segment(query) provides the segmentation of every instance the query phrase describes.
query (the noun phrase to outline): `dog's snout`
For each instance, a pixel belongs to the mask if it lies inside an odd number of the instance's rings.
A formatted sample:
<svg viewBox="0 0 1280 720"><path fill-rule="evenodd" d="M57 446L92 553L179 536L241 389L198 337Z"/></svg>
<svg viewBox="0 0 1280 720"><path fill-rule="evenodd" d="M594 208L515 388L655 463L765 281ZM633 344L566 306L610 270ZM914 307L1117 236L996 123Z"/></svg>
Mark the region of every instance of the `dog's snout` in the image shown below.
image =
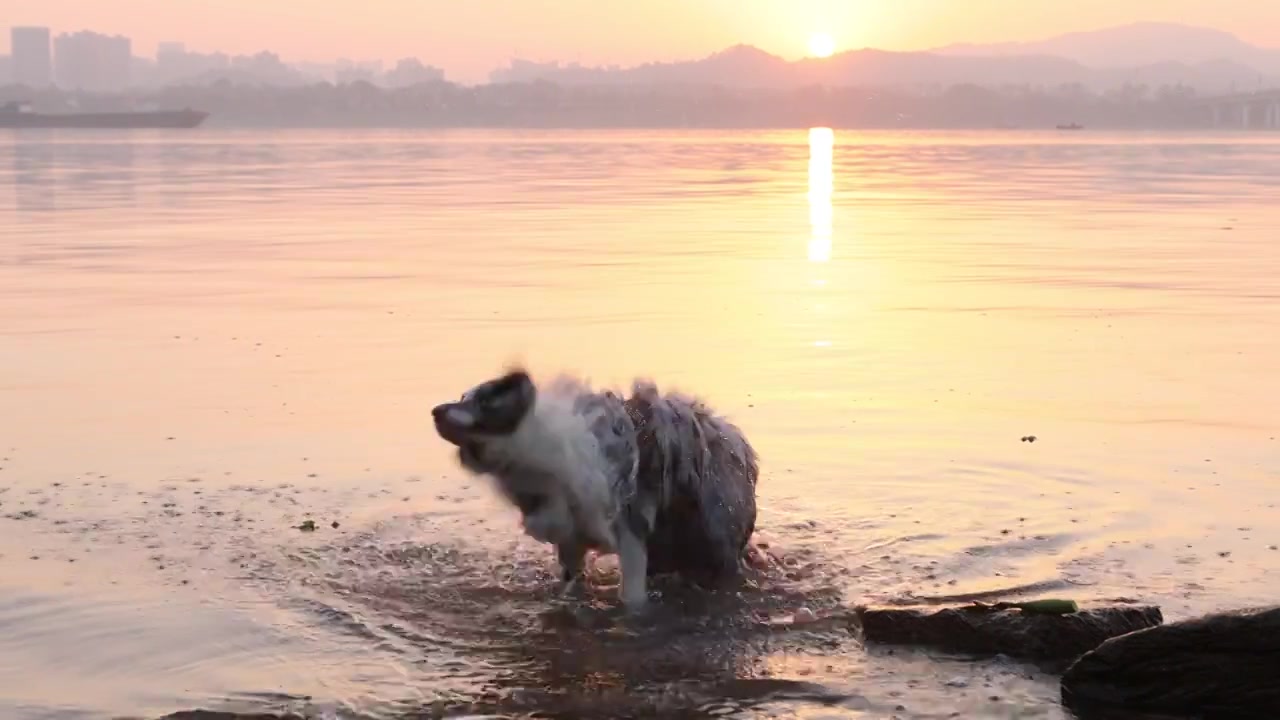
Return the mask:
<svg viewBox="0 0 1280 720"><path fill-rule="evenodd" d="M473 427L476 423L476 418L473 412L460 403L444 403L433 408L432 413L434 420L438 423L449 425L459 429L467 429Z"/></svg>

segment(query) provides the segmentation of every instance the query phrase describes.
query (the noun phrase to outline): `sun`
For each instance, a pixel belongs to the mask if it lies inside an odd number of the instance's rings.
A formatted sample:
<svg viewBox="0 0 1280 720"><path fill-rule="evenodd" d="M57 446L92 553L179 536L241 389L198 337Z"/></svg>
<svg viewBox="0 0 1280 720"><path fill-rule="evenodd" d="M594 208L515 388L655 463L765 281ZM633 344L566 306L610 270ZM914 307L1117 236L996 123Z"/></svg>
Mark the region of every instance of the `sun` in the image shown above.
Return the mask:
<svg viewBox="0 0 1280 720"><path fill-rule="evenodd" d="M831 35L824 33L813 34L809 39L808 46L810 56L821 58L826 58L831 56L835 51L835 42Z"/></svg>

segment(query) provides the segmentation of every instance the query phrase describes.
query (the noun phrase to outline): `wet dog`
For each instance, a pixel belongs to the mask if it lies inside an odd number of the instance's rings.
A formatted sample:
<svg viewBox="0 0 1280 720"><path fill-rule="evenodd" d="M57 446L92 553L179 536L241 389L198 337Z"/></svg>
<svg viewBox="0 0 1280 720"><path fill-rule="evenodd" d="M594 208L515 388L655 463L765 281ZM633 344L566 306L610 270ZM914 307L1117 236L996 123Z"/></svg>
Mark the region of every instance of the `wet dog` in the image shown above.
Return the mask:
<svg viewBox="0 0 1280 720"><path fill-rule="evenodd" d="M526 371L515 370L470 389L459 400L434 407L433 418L438 435L458 448L459 463L470 472L492 477L500 493L520 510L525 533L556 548L563 583L571 587L582 575L587 551L618 555L621 577L620 600L631 609L647 603L647 576L673 572L699 585L717 585L740 576L745 550L756 524L757 455L740 430L695 398L676 393L660 393L652 382L637 379L628 398L591 388L575 378L560 376L538 387Z"/></svg>

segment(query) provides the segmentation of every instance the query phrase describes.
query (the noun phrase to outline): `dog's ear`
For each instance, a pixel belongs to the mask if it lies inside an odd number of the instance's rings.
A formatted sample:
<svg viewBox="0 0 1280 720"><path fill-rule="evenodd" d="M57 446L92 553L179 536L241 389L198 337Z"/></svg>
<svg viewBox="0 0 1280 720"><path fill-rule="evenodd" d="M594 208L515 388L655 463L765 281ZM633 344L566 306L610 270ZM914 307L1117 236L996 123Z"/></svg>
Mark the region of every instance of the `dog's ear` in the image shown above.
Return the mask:
<svg viewBox="0 0 1280 720"><path fill-rule="evenodd" d="M524 360L520 357L518 353L515 353L502 364L504 375L520 372L527 373L527 365Z"/></svg>
<svg viewBox="0 0 1280 720"><path fill-rule="evenodd" d="M504 366L503 374L494 381L494 385L507 389L517 386L527 386L532 387L534 383L530 373L522 363L509 363Z"/></svg>
<svg viewBox="0 0 1280 720"><path fill-rule="evenodd" d="M509 368L506 373L497 383L508 392L515 391L519 394L522 405L526 408L532 407L536 397L536 386L528 371L520 366Z"/></svg>
<svg viewBox="0 0 1280 720"><path fill-rule="evenodd" d="M530 374L525 363L518 360L510 360L503 365L503 370L502 377L506 378L517 375L522 375L529 379Z"/></svg>

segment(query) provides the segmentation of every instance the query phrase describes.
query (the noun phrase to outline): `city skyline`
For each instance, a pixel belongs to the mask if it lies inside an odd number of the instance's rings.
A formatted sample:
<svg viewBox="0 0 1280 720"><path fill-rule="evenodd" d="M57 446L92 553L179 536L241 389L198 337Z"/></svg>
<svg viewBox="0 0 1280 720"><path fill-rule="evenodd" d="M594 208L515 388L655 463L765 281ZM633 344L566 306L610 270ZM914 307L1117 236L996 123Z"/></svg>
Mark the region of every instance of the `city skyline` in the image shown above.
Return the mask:
<svg viewBox="0 0 1280 720"><path fill-rule="evenodd" d="M403 57L418 57L445 70L451 79L466 83L482 82L511 59L622 66L698 58L737 44L748 44L789 60L807 55L815 36L830 37L835 53L867 47L897 51L921 51L957 43L1031 42L1059 34L1138 22L1157 21L1214 27L1259 46L1280 47L1280 7L1244 0L1168 0L1162 3L1089 0L1068 4L1047 0L1026 0L1013 15L1002 0L913 0L910 10L890 0L857 2L826 0L759 1L743 5L722 0L655 0L642 6L613 0L530 0L517 4L480 0L465 4L384 0L368 3L355 15L343 4L319 1L308 5L305 12L275 3L231 0L194 11L157 0L139 0L121 8L74 0L20 0L8 19L10 25L48 26L56 34L86 29L131 37L136 55L153 58L159 43L177 41L195 52L252 55L266 49L293 63L331 63L342 57L392 64ZM10 54L6 35L0 54Z"/></svg>
<svg viewBox="0 0 1280 720"><path fill-rule="evenodd" d="M0 86L11 83L36 88L54 87L66 90L115 93L146 87L157 87L176 82L199 82L220 74L231 73L250 81L289 85L322 80L344 83L363 80L395 87L445 79L443 71L413 58L402 58L388 68L381 61L362 62L340 59L326 65L285 62L272 52L264 51L249 56L192 52L180 40L159 43L152 58L135 54L131 38L123 35L107 35L90 30L56 33L50 28L39 26L12 26L6 36L10 38L11 55L0 55Z"/></svg>
<svg viewBox="0 0 1280 720"><path fill-rule="evenodd" d="M982 85L1083 83L1096 89L1129 85L1188 85L1195 88L1230 89L1280 84L1280 50L1250 45L1234 35L1211 28L1162 23L1139 23L1059 36L1035 43L956 44L923 52L898 53L876 50L837 51L830 36L816 35L810 39L810 55L792 61L749 45L738 45L698 58L625 66L600 66L512 59L478 83L467 83L414 56L391 62L339 58L322 63L293 61L267 49L248 55L192 51L181 41L160 42L153 57L135 53L131 37L86 31L56 33L46 26L9 27L10 46L22 48L17 58L0 54L0 85L11 82L32 87L55 86L71 90L114 92L183 83L205 84L220 80L290 86L321 82L342 84L363 81L394 88L440 80L466 85L543 80L566 84L688 82L760 87L811 83L892 85L970 82Z"/></svg>
<svg viewBox="0 0 1280 720"><path fill-rule="evenodd" d="M35 26L14 26L9 33L12 54L8 58L10 81L37 88L50 86L95 92L121 92L134 85L133 68L135 59L130 38L119 35L105 35L86 30L54 34L50 28Z"/></svg>

